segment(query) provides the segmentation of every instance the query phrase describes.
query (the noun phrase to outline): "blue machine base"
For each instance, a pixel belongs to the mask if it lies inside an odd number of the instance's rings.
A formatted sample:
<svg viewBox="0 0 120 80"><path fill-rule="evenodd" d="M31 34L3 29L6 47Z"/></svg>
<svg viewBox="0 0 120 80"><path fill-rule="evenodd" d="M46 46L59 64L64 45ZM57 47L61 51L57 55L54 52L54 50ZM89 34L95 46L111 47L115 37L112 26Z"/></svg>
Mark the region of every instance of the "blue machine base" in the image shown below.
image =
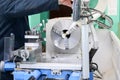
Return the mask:
<svg viewBox="0 0 120 80"><path fill-rule="evenodd" d="M13 71L14 80L81 80L82 74L82 72L80 71L64 70L62 70L58 73L54 72L53 74L53 71L49 70L45 69L47 70L39 70L41 69L35 70L25 70L27 69L19 70L14 70L16 66L16 64L15 63L7 62L6 62L4 66L4 71ZM93 74L94 73L90 72L90 79L88 80L93 80Z"/></svg>
<svg viewBox="0 0 120 80"><path fill-rule="evenodd" d="M15 71L13 72L14 80L80 80L81 78L81 74L83 74L79 71L64 71L66 70L62 71L61 70L61 74L52 74L52 71L50 70L22 70L20 71ZM90 75L90 79L88 80L93 80L93 74L91 71Z"/></svg>

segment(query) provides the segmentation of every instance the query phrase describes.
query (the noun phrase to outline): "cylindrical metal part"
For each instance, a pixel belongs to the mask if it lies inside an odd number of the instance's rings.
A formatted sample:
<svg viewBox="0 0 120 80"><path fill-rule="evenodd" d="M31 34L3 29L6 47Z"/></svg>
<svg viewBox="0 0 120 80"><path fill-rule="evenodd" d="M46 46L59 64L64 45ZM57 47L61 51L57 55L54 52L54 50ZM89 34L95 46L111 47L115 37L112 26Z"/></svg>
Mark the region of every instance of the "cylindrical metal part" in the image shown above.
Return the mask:
<svg viewBox="0 0 120 80"><path fill-rule="evenodd" d="M82 41L81 39L82 43L82 63L83 75L83 79L89 79L89 39L88 41L89 28L88 24L86 24L84 25L83 23L82 27L81 31L82 29Z"/></svg>

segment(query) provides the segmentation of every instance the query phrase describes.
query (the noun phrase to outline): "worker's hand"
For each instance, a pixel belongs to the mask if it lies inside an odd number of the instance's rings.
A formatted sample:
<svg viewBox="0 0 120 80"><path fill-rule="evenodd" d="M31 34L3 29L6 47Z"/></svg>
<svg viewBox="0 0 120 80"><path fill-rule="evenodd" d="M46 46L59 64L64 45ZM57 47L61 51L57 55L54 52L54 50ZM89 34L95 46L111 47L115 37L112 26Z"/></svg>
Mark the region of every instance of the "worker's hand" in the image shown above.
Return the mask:
<svg viewBox="0 0 120 80"><path fill-rule="evenodd" d="M72 0L59 0L59 4L62 5L68 6L71 7L72 6L71 1Z"/></svg>

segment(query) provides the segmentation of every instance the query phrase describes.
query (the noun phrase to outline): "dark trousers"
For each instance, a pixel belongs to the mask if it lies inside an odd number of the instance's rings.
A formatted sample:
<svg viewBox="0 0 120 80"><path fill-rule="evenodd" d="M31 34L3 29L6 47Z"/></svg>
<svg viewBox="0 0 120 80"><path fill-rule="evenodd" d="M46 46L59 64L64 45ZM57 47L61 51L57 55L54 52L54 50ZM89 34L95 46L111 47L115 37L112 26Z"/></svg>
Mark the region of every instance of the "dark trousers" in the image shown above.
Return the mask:
<svg viewBox="0 0 120 80"><path fill-rule="evenodd" d="M13 80L13 76L12 76L11 72L1 72L0 79L1 80Z"/></svg>

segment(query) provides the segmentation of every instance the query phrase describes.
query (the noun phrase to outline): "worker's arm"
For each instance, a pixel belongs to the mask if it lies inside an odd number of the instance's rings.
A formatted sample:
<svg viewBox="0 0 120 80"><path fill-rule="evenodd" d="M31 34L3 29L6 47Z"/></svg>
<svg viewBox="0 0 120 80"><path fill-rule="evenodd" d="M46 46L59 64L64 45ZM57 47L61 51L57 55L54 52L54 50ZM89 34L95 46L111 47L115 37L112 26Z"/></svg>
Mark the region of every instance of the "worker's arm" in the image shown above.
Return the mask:
<svg viewBox="0 0 120 80"><path fill-rule="evenodd" d="M37 13L49 10L56 9L58 8L58 0L0 0L0 15L9 16L18 16L16 17L21 16L23 16Z"/></svg>

